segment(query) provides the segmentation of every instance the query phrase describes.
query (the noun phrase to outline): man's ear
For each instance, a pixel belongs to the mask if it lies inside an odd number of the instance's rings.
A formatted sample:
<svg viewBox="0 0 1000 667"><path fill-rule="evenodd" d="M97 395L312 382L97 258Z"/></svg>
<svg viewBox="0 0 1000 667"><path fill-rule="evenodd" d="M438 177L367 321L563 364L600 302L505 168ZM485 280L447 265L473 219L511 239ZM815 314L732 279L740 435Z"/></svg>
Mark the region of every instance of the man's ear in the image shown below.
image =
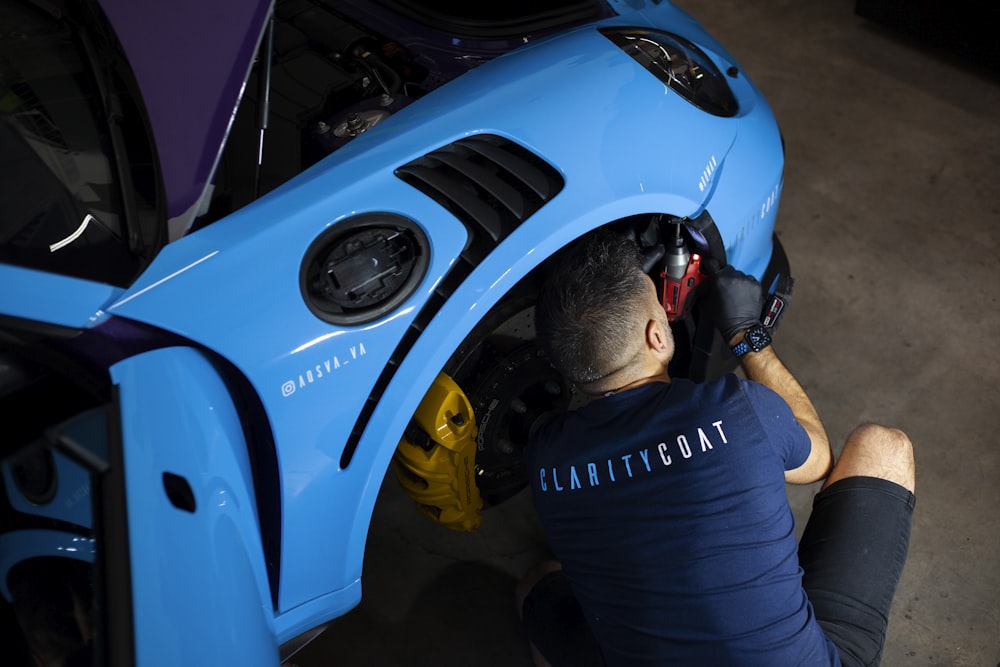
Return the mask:
<svg viewBox="0 0 1000 667"><path fill-rule="evenodd" d="M659 360L659 362L665 364L674 356L674 337L672 332L663 328L671 326L658 318L653 318L646 323L646 347L652 356Z"/></svg>
<svg viewBox="0 0 1000 667"><path fill-rule="evenodd" d="M656 354L671 353L673 346L671 333L664 330L662 322L657 319L652 319L647 322L646 331L646 343L652 353Z"/></svg>

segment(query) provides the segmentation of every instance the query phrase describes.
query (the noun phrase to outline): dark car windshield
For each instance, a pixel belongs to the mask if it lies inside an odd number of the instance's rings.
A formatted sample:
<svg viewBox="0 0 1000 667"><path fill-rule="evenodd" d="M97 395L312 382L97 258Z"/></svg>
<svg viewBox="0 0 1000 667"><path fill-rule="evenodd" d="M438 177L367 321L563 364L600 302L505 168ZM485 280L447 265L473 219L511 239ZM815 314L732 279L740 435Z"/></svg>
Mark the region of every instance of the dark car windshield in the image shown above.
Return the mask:
<svg viewBox="0 0 1000 667"><path fill-rule="evenodd" d="M135 276L154 239L155 184L148 140L112 59L106 55L107 39L88 39L83 24L45 14L27 3L0 3L0 261L21 266L123 286ZM104 64L98 73L91 66L97 53ZM116 159L131 167L121 170Z"/></svg>

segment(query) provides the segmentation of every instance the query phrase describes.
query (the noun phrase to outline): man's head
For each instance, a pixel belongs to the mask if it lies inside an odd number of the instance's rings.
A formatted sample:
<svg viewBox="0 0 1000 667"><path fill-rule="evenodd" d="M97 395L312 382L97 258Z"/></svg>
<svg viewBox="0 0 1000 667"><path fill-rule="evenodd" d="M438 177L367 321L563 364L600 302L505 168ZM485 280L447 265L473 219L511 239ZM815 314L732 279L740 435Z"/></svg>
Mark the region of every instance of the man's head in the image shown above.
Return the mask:
<svg viewBox="0 0 1000 667"><path fill-rule="evenodd" d="M557 370L567 378L591 393L610 391L647 375L662 372L673 351L673 342L668 321L656 294L655 287L642 268L642 256L635 242L609 231L598 230L583 237L568 248L543 286L536 313L536 327L540 342Z"/></svg>

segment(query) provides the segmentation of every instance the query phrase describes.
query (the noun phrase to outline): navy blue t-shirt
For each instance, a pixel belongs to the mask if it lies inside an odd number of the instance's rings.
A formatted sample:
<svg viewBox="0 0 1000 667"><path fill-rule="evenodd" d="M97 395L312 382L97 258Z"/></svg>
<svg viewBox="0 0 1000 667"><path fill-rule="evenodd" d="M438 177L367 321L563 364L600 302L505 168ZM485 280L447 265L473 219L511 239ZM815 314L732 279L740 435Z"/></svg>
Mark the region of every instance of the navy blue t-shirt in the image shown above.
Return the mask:
<svg viewBox="0 0 1000 667"><path fill-rule="evenodd" d="M730 376L702 385L679 379L668 383L656 382L591 402L576 411L557 415L536 429L527 452L534 502L548 540L573 587L609 665L818 666L840 665L837 650L820 629L801 584L793 517L786 495L784 473L805 463L811 441L785 402L765 386Z"/></svg>

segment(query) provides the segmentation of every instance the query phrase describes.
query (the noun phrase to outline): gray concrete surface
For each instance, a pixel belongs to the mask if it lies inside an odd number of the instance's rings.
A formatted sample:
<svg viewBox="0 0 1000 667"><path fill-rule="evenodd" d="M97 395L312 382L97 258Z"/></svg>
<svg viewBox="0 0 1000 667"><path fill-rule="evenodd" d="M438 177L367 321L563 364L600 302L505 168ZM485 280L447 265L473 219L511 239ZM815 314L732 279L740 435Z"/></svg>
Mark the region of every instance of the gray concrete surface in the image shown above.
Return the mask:
<svg viewBox="0 0 1000 667"><path fill-rule="evenodd" d="M679 4L694 15L735 55L771 103L787 141L787 164L778 228L798 282L793 305L775 347L812 396L837 448L854 424L868 420L898 426L910 434L917 451L917 505L910 554L891 616L884 666L992 667L1000 663L1000 442L1000 370L998 297L1000 293L1000 84L964 63L899 38L854 15L852 0L682 0ZM514 581L545 550L526 493L489 511L478 534L455 534L422 518L389 478L377 508L367 553L363 602L295 658L300 665L442 665L521 666L530 664L511 603ZM815 486L790 490L797 518L805 519Z"/></svg>

